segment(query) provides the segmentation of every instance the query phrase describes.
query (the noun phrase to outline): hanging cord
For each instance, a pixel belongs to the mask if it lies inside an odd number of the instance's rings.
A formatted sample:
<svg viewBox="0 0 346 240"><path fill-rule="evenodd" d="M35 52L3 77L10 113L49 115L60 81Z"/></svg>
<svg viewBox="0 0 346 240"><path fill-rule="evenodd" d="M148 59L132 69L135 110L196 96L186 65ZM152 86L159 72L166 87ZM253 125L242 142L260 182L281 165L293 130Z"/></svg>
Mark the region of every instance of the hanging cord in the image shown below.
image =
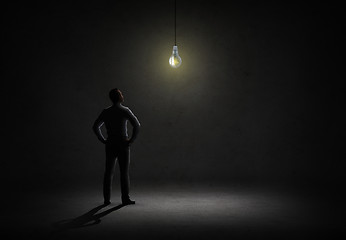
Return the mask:
<svg viewBox="0 0 346 240"><path fill-rule="evenodd" d="M176 0L175 1L175 13L174 11L175 21L174 25L175 33L175 47L176 45Z"/></svg>

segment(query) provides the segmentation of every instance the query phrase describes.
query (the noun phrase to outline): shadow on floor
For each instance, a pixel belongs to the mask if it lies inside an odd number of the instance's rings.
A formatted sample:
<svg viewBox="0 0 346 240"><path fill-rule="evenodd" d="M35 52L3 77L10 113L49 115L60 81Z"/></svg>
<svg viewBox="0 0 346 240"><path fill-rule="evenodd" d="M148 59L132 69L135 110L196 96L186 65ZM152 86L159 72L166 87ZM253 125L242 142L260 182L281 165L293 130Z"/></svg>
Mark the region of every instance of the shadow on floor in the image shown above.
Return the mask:
<svg viewBox="0 0 346 240"><path fill-rule="evenodd" d="M98 213L97 212L101 210L103 208L107 206L103 204L96 207L90 210L86 213L80 216L73 219L70 219L62 220L52 224L52 227L55 229L52 231L56 232L74 228L78 228L91 226L97 224L101 223L101 218L113 212L118 210L127 205L121 204L116 206L105 211Z"/></svg>

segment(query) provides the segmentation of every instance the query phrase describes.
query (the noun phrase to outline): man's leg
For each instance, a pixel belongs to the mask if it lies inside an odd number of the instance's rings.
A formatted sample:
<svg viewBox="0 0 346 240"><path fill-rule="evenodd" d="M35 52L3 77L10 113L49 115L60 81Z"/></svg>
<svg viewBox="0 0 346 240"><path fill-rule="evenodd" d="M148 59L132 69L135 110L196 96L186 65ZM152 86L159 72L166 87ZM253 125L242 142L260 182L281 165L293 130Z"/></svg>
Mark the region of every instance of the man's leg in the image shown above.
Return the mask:
<svg viewBox="0 0 346 240"><path fill-rule="evenodd" d="M104 203L109 205L111 197L112 183L114 172L117 154L116 153L116 149L111 145L107 145L106 143L106 160L104 177L103 184L103 189Z"/></svg>
<svg viewBox="0 0 346 240"><path fill-rule="evenodd" d="M120 176L121 188L122 200L123 204L134 204L135 202L130 200L129 194L130 180L129 176L130 156L130 148L128 147L123 147L119 153L118 162L119 160Z"/></svg>

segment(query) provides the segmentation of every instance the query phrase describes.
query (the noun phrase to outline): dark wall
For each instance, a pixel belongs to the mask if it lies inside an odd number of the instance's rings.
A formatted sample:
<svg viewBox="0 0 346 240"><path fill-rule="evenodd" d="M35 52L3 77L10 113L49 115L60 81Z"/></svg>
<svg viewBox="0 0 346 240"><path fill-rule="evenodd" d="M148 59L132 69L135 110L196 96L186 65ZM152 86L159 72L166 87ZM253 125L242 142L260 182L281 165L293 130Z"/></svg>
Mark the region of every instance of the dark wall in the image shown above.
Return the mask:
<svg viewBox="0 0 346 240"><path fill-rule="evenodd" d="M174 41L174 1L139 1L124 3L113 2L103 3L98 1L93 4L66 3L32 4L13 3L5 5L3 38L7 44L3 44L5 77L2 90L6 110L4 136L10 154L3 163L4 179L11 179L13 169L21 181L54 181L62 184L68 181L99 181L102 175L104 158L103 147L91 130L92 123L104 107L110 105L107 95L110 88L117 87L123 91L126 105L137 115L142 125L140 136L132 149L132 176L137 181L212 181L237 179L274 180L320 179L327 176L336 179L341 175L339 150L343 145L340 140L343 135L342 105L343 97L340 48L341 39L339 33L343 27L338 4L311 5L276 3L231 3L223 1L177 1L177 43L183 62L179 69L171 69L168 63Z"/></svg>

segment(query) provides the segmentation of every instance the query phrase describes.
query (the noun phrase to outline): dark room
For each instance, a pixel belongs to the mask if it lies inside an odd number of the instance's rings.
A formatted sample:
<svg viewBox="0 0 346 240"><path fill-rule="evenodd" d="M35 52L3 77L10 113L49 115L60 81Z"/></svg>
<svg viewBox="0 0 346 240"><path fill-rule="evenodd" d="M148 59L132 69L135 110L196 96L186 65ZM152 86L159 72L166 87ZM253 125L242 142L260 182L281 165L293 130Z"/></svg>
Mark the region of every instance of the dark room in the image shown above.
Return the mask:
<svg viewBox="0 0 346 240"><path fill-rule="evenodd" d="M312 3L281 1L148 1L8 1L2 4L3 25L2 38L3 73L2 82L3 113L2 144L4 149L1 163L2 201L2 235L9 239L235 239L313 239L317 237L336 239L345 234L344 177L345 173L345 125L344 50L345 10L339 2Z"/></svg>

